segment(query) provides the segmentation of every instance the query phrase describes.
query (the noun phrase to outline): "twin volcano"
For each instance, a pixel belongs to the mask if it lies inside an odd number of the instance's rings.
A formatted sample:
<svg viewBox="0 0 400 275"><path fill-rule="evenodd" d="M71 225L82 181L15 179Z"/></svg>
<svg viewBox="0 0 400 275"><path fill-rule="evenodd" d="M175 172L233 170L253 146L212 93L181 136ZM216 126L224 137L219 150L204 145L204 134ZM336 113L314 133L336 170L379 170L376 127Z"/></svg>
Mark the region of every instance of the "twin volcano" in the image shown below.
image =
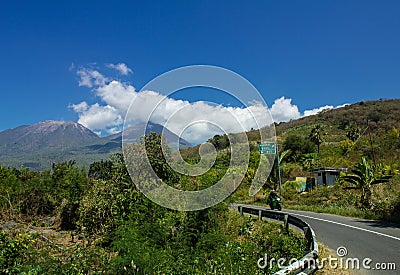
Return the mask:
<svg viewBox="0 0 400 275"><path fill-rule="evenodd" d="M0 164L6 166L19 167L23 165L27 167L38 169L43 169L51 166L52 163L61 161L74 160L80 165L88 166L92 162L108 158L110 154L122 152L122 132L110 136L100 137L89 129L78 123L70 121L66 122L49 120L30 125L25 125L6 130L0 132ZM146 125L135 125L126 129L129 133L130 138L134 137L135 141L139 141L141 135L140 130L146 128L146 134L152 132L163 133L166 139L168 144L175 144L179 141L180 148L186 148L192 146L189 142L179 137L161 125L152 123Z"/></svg>

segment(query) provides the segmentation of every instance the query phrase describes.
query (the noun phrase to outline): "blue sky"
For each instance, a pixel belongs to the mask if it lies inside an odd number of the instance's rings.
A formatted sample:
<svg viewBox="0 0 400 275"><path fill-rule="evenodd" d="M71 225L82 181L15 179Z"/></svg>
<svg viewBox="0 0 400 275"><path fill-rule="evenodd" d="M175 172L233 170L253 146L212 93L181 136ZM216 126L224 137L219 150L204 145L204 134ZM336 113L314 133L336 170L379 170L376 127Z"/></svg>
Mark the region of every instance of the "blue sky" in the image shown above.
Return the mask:
<svg viewBox="0 0 400 275"><path fill-rule="evenodd" d="M304 111L327 105L335 106L366 100L384 98L400 98L400 1L321 1L62 1L10 1L3 3L0 12L0 49L1 111L0 130L49 119L78 121L80 115L70 107L85 101L90 107L94 104L105 105L104 100L92 87L78 86L81 79L78 72L89 68L100 72L109 78L133 86L138 90L149 81L164 72L186 65L205 64L220 66L234 71L245 77L260 91L268 105L272 106L275 100L284 96L302 115ZM110 68L110 64L126 64L133 72L126 75ZM184 93L185 100L194 101L202 98L201 92ZM225 98L219 97L222 104Z"/></svg>

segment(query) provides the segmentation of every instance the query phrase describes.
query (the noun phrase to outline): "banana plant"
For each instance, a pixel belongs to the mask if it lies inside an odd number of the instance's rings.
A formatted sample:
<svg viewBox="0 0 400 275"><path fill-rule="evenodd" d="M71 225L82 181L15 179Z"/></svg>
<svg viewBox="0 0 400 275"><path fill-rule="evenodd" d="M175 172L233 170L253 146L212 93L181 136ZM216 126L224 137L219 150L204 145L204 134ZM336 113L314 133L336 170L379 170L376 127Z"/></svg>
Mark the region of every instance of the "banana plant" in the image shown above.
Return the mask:
<svg viewBox="0 0 400 275"><path fill-rule="evenodd" d="M372 166L363 156L361 160L352 171L352 175L341 176L339 180L351 183L353 186L343 188L346 189L356 189L361 191L360 205L366 208L370 206L371 202L371 197L372 193L371 188L373 185L385 183L389 182L390 178L392 178L392 175L385 175L374 170Z"/></svg>

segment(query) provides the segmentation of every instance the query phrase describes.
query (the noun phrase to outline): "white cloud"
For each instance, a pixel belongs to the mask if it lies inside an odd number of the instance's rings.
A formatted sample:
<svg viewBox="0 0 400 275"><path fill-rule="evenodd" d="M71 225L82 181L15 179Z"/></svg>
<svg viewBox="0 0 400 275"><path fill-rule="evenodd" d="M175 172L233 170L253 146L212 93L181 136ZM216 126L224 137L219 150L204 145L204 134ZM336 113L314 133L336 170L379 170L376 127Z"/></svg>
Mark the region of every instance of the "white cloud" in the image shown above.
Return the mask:
<svg viewBox="0 0 400 275"><path fill-rule="evenodd" d="M123 122L132 101L134 102L127 116L128 123L132 124L143 121L148 121L149 117L151 122L160 124L194 144L203 142L216 134L247 131L252 128L257 129L272 123L267 112L270 112L275 122L282 122L302 117L297 106L292 103L292 99L283 97L276 99L269 110L263 104L255 102L245 108L214 105L200 101L191 103L187 101L169 98L155 91L148 91L136 92L134 86L115 80L110 80L94 69L79 69L77 73L80 77L79 85L92 88L103 104L96 103L91 105L84 101L70 106L79 116L78 122L96 132L112 134L121 131ZM334 106L325 106L305 111L303 116L309 116Z"/></svg>
<svg viewBox="0 0 400 275"><path fill-rule="evenodd" d="M101 73L96 70L90 69L82 68L77 71L78 76L80 77L79 82L79 86L84 86L90 88L94 86L103 86L109 80L101 74Z"/></svg>
<svg viewBox="0 0 400 275"><path fill-rule="evenodd" d="M296 119L301 117L301 115L299 111L297 106L292 104L292 99L283 97L282 97L275 100L274 103L270 109L272 116L276 122L284 122L288 121L292 119Z"/></svg>
<svg viewBox="0 0 400 275"><path fill-rule="evenodd" d="M109 83L101 85L95 89L98 96L107 104L114 107L124 113L126 112L131 102L137 94L134 87L130 85L122 83L113 79Z"/></svg>
<svg viewBox="0 0 400 275"><path fill-rule="evenodd" d="M113 107L108 105L102 106L97 103L95 103L85 110L81 109L78 113L79 117L78 122L88 128L97 132L101 131L105 131L111 134L115 133L115 127L119 127L123 123L123 119L118 110Z"/></svg>
<svg viewBox="0 0 400 275"><path fill-rule="evenodd" d="M82 113L86 111L89 107L87 103L84 101L78 104L73 104L68 107L72 108L75 112L79 113Z"/></svg>
<svg viewBox="0 0 400 275"><path fill-rule="evenodd" d="M202 142L216 134L246 131L252 128L258 128L273 122L266 119L267 108L261 104L254 103L250 106L246 108L232 107L226 107L219 105L211 105L205 102L197 102L191 103L187 101L169 98L155 91L143 91L138 93L132 85L127 84L114 80L107 82L102 80L107 79L89 70L81 70L77 72L81 76L88 77L91 85L84 85L88 87L94 87L93 90L105 105L97 103L89 106L85 101L70 106L74 111L78 113L79 118L78 122L92 130L98 132L114 133L120 131L122 124L131 102L135 99L135 105L132 112L133 116L128 116L128 121L132 122L147 121L151 115L151 122L164 125L170 130L179 135L183 132L183 137L194 143ZM211 123L198 123L205 120L213 122ZM194 125L185 130L186 126L192 124Z"/></svg>
<svg viewBox="0 0 400 275"><path fill-rule="evenodd" d="M319 113L325 110L329 110L334 108L334 106L328 105L324 106L318 108L315 108L311 110L305 110L303 116L304 117L311 116Z"/></svg>
<svg viewBox="0 0 400 275"><path fill-rule="evenodd" d="M257 129L273 123L272 119L268 115L268 108L260 103L254 103L246 108L234 107L227 107L219 105L214 105L201 101L191 103L187 101L172 99L153 91L144 91L138 94L127 116L128 121L147 121L149 117L151 122L163 125L174 133L195 144L201 142L203 142L216 134L227 133L233 133L247 131L252 128Z"/></svg>
<svg viewBox="0 0 400 275"><path fill-rule="evenodd" d="M305 110L303 116L304 117L315 115L323 111L328 110L341 108L350 105L348 104L341 104L343 105L336 106L328 105L317 108L315 108L311 110Z"/></svg>
<svg viewBox="0 0 400 275"><path fill-rule="evenodd" d="M347 106L351 105L347 103L344 104L340 105L335 107L335 109L341 108Z"/></svg>
<svg viewBox="0 0 400 275"><path fill-rule="evenodd" d="M106 66L109 68L117 70L117 71L123 75L129 75L127 74L132 73L132 71L129 67L128 68L126 64L122 63L117 63L119 64L107 64Z"/></svg>

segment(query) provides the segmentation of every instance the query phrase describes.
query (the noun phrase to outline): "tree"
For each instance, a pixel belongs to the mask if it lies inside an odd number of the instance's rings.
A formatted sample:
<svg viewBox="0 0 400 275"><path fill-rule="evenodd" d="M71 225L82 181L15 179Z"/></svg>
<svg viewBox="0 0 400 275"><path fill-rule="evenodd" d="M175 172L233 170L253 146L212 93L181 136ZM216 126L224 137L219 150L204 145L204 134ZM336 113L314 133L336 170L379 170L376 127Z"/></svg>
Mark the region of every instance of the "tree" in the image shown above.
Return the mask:
<svg viewBox="0 0 400 275"><path fill-rule="evenodd" d="M102 161L93 162L90 166L88 174L89 178L97 180L108 180L112 178L112 172L113 162L110 160L100 160Z"/></svg>
<svg viewBox="0 0 400 275"><path fill-rule="evenodd" d="M351 140L347 139L340 142L339 147L341 149L342 153L342 155L346 155L350 153L350 152L354 150L355 144L356 143Z"/></svg>
<svg viewBox="0 0 400 275"><path fill-rule="evenodd" d="M223 135L216 135L212 138L207 141L211 143L215 146L215 147L217 150L221 150L226 148L229 147L230 143L228 136L225 134Z"/></svg>
<svg viewBox="0 0 400 275"><path fill-rule="evenodd" d="M318 153L320 153L320 146L324 140L323 139L323 135L327 135L326 134L323 127L320 125L316 125L311 131L311 132L309 136L310 141L316 144L318 148Z"/></svg>
<svg viewBox="0 0 400 275"><path fill-rule="evenodd" d="M357 125L353 124L352 124L346 127L346 134L347 138L353 142L356 142L361 135L361 131L359 127Z"/></svg>
<svg viewBox="0 0 400 275"><path fill-rule="evenodd" d="M340 180L353 184L353 186L345 187L345 189L356 189L361 191L360 203L362 207L369 207L371 202L371 197L372 193L371 190L371 186L376 184L387 183L392 176L393 175L386 175L380 172L374 171L373 167L363 156L361 160L352 171L353 175L348 175L340 177Z"/></svg>
<svg viewBox="0 0 400 275"><path fill-rule="evenodd" d="M59 203L60 213L60 227L63 229L75 229L78 218L78 210L81 199L88 186L88 181L87 174L84 168L77 167L75 161L69 160L71 161L57 163L53 163L51 171L52 187L53 188L52 192Z"/></svg>
<svg viewBox="0 0 400 275"><path fill-rule="evenodd" d="M145 136L143 141L144 141L147 156L152 167L152 168L159 178L163 180L172 185L176 184L179 180L179 174L172 169L167 162L167 158L171 158L171 149L167 146L165 141L165 137L160 134L154 133L156 132L152 132Z"/></svg>
<svg viewBox="0 0 400 275"><path fill-rule="evenodd" d="M314 153L315 149L313 145L310 141L303 137L299 135L295 134L288 134L283 143L283 149L286 150L290 150L291 152L287 158L294 162L298 161L298 159L301 155L309 153Z"/></svg>
<svg viewBox="0 0 400 275"><path fill-rule="evenodd" d="M300 163L302 166L304 170L308 171L308 170L316 168L321 165L318 155L319 154L313 153L307 153L309 154L304 154L300 159Z"/></svg>

